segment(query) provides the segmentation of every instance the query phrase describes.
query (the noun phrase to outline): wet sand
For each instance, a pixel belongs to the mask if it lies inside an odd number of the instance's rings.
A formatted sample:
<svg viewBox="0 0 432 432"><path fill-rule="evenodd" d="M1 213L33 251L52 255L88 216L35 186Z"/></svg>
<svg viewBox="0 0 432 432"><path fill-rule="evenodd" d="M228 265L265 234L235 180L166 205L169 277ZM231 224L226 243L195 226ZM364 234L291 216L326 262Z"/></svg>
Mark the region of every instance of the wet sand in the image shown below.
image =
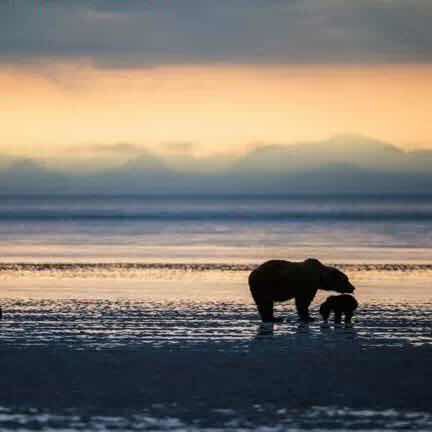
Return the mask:
<svg viewBox="0 0 432 432"><path fill-rule="evenodd" d="M205 344L196 350L144 347L137 350L119 349L104 351L75 351L54 348L2 349L0 364L2 372L0 379L0 405L45 408L56 411L71 408L97 412L106 415L116 412L147 409L156 404L167 406L178 405L164 413L177 416L183 414L194 419L213 409L230 409L240 412L246 411L255 404L271 406L275 409L309 408L315 406L332 406L381 410L389 409L431 412L432 388L432 374L430 366L432 361L432 349L428 347L396 348L382 347L363 350L360 346L327 339L326 343L315 342L305 347L304 342L282 351L271 342L264 341L247 352L237 351L224 346L215 347Z"/></svg>
<svg viewBox="0 0 432 432"><path fill-rule="evenodd" d="M276 314L287 318L281 325L261 325L244 283L245 270L191 269L141 269L111 270L102 274L68 268L31 271L27 269L9 270L2 276L3 292L10 294L0 301L5 313L0 325L0 430L181 430L324 430L432 430L432 297L428 283L431 276L430 268L390 269L350 269L358 288L360 308L352 328L299 324L292 304L278 306ZM319 293L311 312L316 316L319 303L329 293Z"/></svg>
<svg viewBox="0 0 432 432"><path fill-rule="evenodd" d="M318 323L299 325L291 305L278 311L287 317L287 322L279 325L259 325L253 305L241 303L168 302L164 303L124 300L111 301L83 300L3 300L8 310L1 325L2 343L0 351L0 405L13 410L13 416L23 412L28 422L35 410L52 415L70 415L58 423L70 427L73 416L88 419L101 416L117 416L125 422L142 414L155 420L140 429L167 430L166 418L176 419L172 429L226 427L227 422L236 425L232 430L247 426L253 429L263 425L281 428L303 418L297 426L300 430L320 427L324 430L353 426L365 416L368 420L365 430L379 427L386 428L392 421L413 428L418 418L430 429L432 412L432 333L430 325L431 305L365 304L353 327L323 327ZM324 421L335 408L340 413ZM385 420L388 412L395 413ZM317 412L315 419L308 415ZM93 430L87 423L85 430Z"/></svg>

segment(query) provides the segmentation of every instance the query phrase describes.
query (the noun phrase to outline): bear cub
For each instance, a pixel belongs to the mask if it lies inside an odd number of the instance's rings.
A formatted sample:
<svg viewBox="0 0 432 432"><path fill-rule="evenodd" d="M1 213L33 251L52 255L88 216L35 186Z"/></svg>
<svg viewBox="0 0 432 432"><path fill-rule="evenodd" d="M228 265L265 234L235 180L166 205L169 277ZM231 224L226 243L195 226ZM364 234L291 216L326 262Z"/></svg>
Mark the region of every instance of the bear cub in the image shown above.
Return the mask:
<svg viewBox="0 0 432 432"><path fill-rule="evenodd" d="M327 322L331 313L334 313L334 320L335 324L340 324L342 320L342 315L344 315L345 324L350 325L354 312L358 308L358 303L354 297L350 295L346 294L339 295L329 296L324 303L320 306L319 312L325 322Z"/></svg>

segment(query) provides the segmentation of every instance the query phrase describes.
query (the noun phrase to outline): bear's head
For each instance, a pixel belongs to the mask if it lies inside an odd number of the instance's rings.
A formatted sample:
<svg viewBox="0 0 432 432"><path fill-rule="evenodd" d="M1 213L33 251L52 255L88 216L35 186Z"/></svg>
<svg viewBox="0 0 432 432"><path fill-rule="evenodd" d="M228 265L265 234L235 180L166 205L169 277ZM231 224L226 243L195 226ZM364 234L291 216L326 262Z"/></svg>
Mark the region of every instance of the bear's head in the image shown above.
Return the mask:
<svg viewBox="0 0 432 432"><path fill-rule="evenodd" d="M334 291L341 293L354 293L355 287L351 283L346 275L341 271L333 267L323 266L320 276L321 282L321 287L323 290Z"/></svg>

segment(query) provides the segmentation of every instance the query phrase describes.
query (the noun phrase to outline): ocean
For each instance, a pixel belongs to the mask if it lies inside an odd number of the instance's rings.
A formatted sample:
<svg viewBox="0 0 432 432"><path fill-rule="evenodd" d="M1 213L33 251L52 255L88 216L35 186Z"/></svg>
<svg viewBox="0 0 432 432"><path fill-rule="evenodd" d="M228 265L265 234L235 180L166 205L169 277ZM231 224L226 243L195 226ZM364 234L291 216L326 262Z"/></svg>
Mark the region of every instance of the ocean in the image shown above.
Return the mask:
<svg viewBox="0 0 432 432"><path fill-rule="evenodd" d="M392 196L344 196L340 197L318 196L257 197L249 196L203 197L136 196L124 197L94 196L48 197L16 197L4 196L0 206L0 252L4 262L112 262L205 263L256 263L271 257L295 260L314 255L325 261L361 263L429 263L432 257L432 197Z"/></svg>
<svg viewBox="0 0 432 432"><path fill-rule="evenodd" d="M432 197L392 196L290 196L278 197L226 196L210 197L128 196L16 197L3 196L0 207L0 304L3 309L0 354L0 430L324 430L431 430L432 414L429 408L430 385L432 290ZM360 306L352 328L324 328L318 320L307 327L298 323L292 303L276 306L276 314L287 317L286 322L269 328L261 325L248 291L247 276L256 265L270 258L301 260L313 256L346 272L354 283ZM315 318L319 304L328 293L320 292L311 308ZM307 373L297 372L306 365Z"/></svg>

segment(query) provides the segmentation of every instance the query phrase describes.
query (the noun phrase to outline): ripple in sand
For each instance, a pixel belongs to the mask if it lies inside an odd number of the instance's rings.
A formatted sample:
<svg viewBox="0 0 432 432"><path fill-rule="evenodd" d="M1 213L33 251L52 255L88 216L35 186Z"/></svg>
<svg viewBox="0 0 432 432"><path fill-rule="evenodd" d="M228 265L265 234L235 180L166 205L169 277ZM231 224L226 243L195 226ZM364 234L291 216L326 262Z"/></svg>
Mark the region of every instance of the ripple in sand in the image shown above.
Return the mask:
<svg viewBox="0 0 432 432"><path fill-rule="evenodd" d="M150 345L155 347L178 346L201 349L207 346L245 350L255 348L258 342L267 341L266 347L288 347L321 343L336 343L340 341L366 347L417 345L432 344L431 317L432 303L414 304L367 304L363 306L353 328L324 327L319 322L306 326L299 325L292 305L285 308L286 323L273 326L259 325L254 305L228 302L150 302L127 300L19 300L9 299L2 302L6 312L0 328L3 347L56 346L77 349L137 348L144 345Z"/></svg>
<svg viewBox="0 0 432 432"><path fill-rule="evenodd" d="M381 430L390 430L394 431L405 430L430 431L432 427L432 417L429 413L391 410L356 410L347 408L327 407L315 407L305 410L289 410L282 408L254 405L247 416L243 413L225 409L215 409L211 415L204 419L199 418L184 420L175 416L176 407L162 406L141 413L124 416L92 415L84 415L77 413L53 414L38 409L16 410L0 407L0 429L5 432L20 430L24 432L37 430L112 431L120 430L125 432L138 430L165 431L245 431L257 431L276 432L289 430L304 431L317 430L321 431L352 430L360 431ZM169 416L168 412L175 412Z"/></svg>

